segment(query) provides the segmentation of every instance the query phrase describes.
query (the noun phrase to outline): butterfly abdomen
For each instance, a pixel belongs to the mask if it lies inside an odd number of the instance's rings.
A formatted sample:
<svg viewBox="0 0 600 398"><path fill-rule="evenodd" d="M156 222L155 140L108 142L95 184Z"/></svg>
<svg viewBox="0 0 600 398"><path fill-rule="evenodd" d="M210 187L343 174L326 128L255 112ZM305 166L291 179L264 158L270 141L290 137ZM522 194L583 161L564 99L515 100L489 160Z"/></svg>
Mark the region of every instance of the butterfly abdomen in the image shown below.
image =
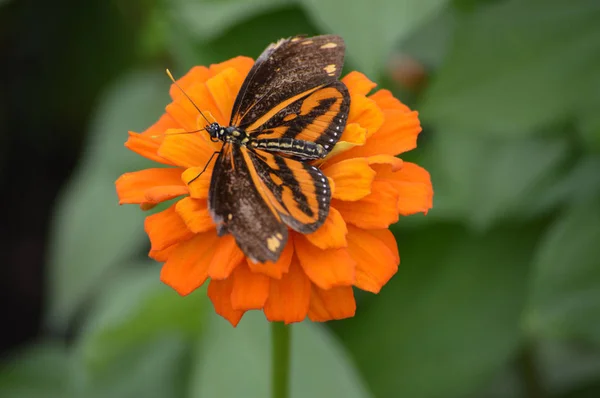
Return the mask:
<svg viewBox="0 0 600 398"><path fill-rule="evenodd" d="M316 159L323 158L327 153L324 147L320 144L313 142L285 137L280 138L263 139L251 141L250 145L252 148L264 150L270 152L277 152L281 154L289 155L304 159Z"/></svg>

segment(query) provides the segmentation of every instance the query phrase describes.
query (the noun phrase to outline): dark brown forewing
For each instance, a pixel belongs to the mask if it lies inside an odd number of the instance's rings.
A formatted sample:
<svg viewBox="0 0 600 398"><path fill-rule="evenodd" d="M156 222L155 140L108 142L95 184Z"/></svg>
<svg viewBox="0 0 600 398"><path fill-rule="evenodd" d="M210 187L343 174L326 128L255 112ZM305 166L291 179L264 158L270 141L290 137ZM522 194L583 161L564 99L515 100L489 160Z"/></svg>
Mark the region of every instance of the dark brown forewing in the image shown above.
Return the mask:
<svg viewBox="0 0 600 398"><path fill-rule="evenodd" d="M331 194L331 190L327 179L319 169L306 163L292 159L282 157L272 153L261 151L252 152L251 159L265 189L272 194L271 200L276 202L274 206L282 219L288 226L297 231L305 234L314 232L323 224L329 213Z"/></svg>
<svg viewBox="0 0 600 398"><path fill-rule="evenodd" d="M279 111L263 124L247 132L257 140L276 138L290 138L318 143L322 145L326 152L330 152L339 139L346 126L350 103L350 97L347 89L343 82L335 81L327 86L319 89L307 96L297 100Z"/></svg>
<svg viewBox="0 0 600 398"><path fill-rule="evenodd" d="M258 191L257 176L252 164L248 164L247 159L242 152L248 150L237 145L225 144L215 164L210 185L208 206L212 217L217 225L217 231L219 235L231 233L235 239L239 247L248 257L257 262L277 261L287 241L287 228L278 215L262 194Z"/></svg>
<svg viewBox="0 0 600 398"><path fill-rule="evenodd" d="M296 38L283 39L271 45L259 56L242 85L234 104L230 124L243 128L251 124L278 105L293 97L316 87L329 84L339 79L343 64L345 51L345 45L341 37L334 35L324 35L308 38Z"/></svg>

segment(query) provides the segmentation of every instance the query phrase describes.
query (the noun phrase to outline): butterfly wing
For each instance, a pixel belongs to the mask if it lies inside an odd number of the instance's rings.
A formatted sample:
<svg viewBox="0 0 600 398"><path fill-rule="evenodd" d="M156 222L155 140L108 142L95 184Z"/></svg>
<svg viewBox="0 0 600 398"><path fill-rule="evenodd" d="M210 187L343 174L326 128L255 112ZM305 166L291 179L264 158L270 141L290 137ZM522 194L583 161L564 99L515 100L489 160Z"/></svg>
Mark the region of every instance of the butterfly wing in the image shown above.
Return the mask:
<svg viewBox="0 0 600 398"><path fill-rule="evenodd" d="M251 126L259 126L290 104L329 84L336 82L340 75L344 61L345 45L341 37L333 35L325 35L309 38L302 38L298 37L283 39L269 46L258 58L243 83L239 93L234 103L230 124L247 130L252 130Z"/></svg>
<svg viewBox="0 0 600 398"><path fill-rule="evenodd" d="M211 181L208 206L220 236L227 233L231 233L242 251L249 257L257 262L277 261L287 241L288 235L287 227L306 234L316 231L324 222L328 215L331 197L331 192L328 181L319 169L306 163L261 151L252 151L245 147L225 143L215 165Z"/></svg>
<svg viewBox="0 0 600 398"><path fill-rule="evenodd" d="M218 157L214 167L210 185L208 205L211 215L217 226L217 232L219 236L229 233L233 235L239 247L248 257L258 262L277 261L287 241L288 231L279 214L272 204L272 200L264 190L252 162L248 161L247 148L225 143Z"/></svg>
<svg viewBox="0 0 600 398"><path fill-rule="evenodd" d="M330 151L339 139L346 125L350 104L350 97L346 87L341 81L336 81L324 87L320 88L280 109L267 120L260 120L248 127L247 132L256 140L262 150L285 152L285 148L279 148L275 145L269 145L273 141L284 138L283 143L291 139L313 142L321 145L324 149L324 155ZM262 146L261 141L265 141Z"/></svg>
<svg viewBox="0 0 600 398"><path fill-rule="evenodd" d="M284 39L268 47L257 60L244 82L234 104L230 125L244 129L258 145L252 148L225 142L216 162L211 181L209 197L209 208L220 235L230 232L246 255L256 261L277 261L288 239L287 226L302 233L311 233L320 227L328 215L331 196L331 191L326 177L315 167L292 158L280 156L276 153L304 156L288 149L304 146L326 153L335 145L345 126L351 98L344 84L338 81L343 64L345 45L339 36L327 35L308 38Z"/></svg>
<svg viewBox="0 0 600 398"><path fill-rule="evenodd" d="M260 179L260 189L267 192L267 197L283 222L296 231L306 234L316 231L324 222L328 215L331 198L331 190L327 179L319 169L307 163L261 151L248 151L248 158Z"/></svg>

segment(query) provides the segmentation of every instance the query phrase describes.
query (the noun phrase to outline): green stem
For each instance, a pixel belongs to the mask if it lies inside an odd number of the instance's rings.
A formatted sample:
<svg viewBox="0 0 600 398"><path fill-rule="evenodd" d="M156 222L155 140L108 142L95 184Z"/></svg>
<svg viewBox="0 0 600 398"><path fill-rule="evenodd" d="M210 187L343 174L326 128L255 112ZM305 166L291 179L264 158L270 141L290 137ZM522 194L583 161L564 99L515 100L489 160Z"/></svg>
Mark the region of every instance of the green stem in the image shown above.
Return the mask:
<svg viewBox="0 0 600 398"><path fill-rule="evenodd" d="M271 322L272 354L272 370L271 374L272 378L272 384L271 398L289 398L290 354L290 328L283 323L279 322Z"/></svg>
<svg viewBox="0 0 600 398"><path fill-rule="evenodd" d="M543 387L542 378L540 371L537 365L534 346L531 344L527 344L522 347L518 360L518 370L521 380L524 397L529 398L545 398L546 394Z"/></svg>

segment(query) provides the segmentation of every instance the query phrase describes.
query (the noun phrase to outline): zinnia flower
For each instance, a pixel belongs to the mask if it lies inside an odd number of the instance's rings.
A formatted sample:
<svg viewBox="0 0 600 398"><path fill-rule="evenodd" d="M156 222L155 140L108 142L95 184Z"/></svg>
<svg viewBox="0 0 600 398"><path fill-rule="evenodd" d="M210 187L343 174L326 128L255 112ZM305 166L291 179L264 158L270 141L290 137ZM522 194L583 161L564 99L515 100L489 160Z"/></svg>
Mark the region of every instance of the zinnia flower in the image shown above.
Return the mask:
<svg viewBox="0 0 600 398"><path fill-rule="evenodd" d="M352 287L377 293L396 272L400 261L396 241L388 227L402 216L428 211L432 206L433 192L428 172L416 164L405 162L395 156L414 148L421 129L417 114L399 101L386 89L369 95L376 85L359 72L352 72L342 79L351 94L351 105L346 128L339 142L327 158L316 163L330 180L333 193L329 215L323 226L314 233L304 235L291 230L286 247L276 263L252 263L237 246L232 235L217 236L214 222L209 214L207 203L212 164L201 177L188 184L204 168L210 157L223 144L211 142L206 131L187 134L172 134L202 129L206 124L192 104L173 85L170 92L173 100L158 121L143 133L130 132L125 146L136 153L167 166L126 173L117 180L116 187L121 204L136 203L146 210L163 201L179 198L171 207L146 218L145 229L151 241L150 257L164 263L160 279L182 295L187 295L209 280L208 293L216 311L235 326L247 310L263 310L268 321L299 322L308 317L315 322L353 317L356 307ZM248 57L238 57L209 67L195 67L177 82L204 113L209 114L221 125L227 126L234 101L243 81L254 62Z"/></svg>

